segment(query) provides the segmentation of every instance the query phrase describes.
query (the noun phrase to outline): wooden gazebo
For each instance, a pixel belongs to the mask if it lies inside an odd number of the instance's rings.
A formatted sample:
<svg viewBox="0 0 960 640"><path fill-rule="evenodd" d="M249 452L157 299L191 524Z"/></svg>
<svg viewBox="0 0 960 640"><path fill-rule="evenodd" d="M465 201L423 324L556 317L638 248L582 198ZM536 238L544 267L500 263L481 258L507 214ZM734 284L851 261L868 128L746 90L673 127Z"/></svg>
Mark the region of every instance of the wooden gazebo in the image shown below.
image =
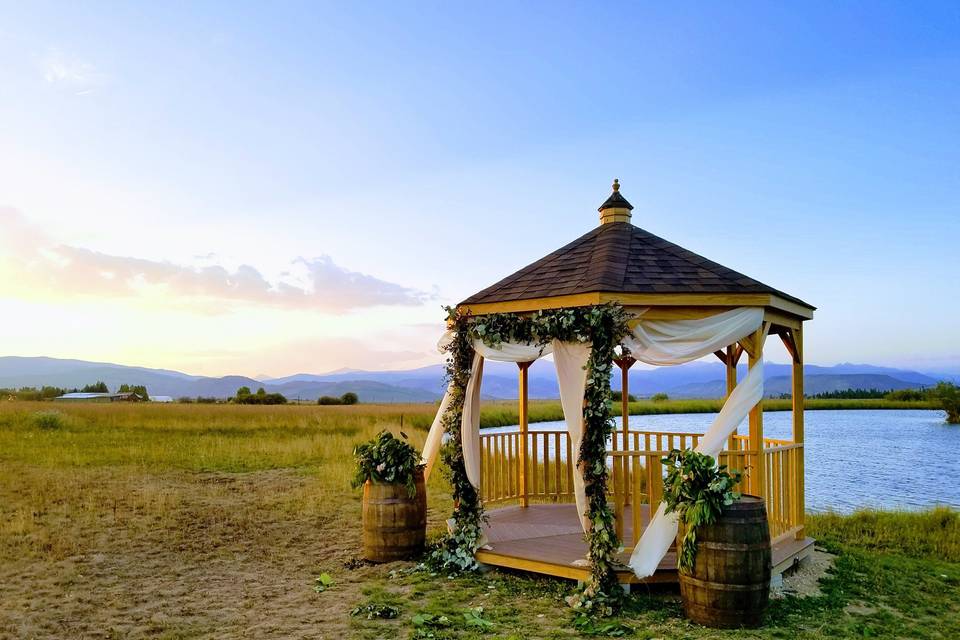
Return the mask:
<svg viewBox="0 0 960 640"><path fill-rule="evenodd" d="M744 473L741 490L765 498L772 537L773 573L779 573L810 552L813 542L804 532L803 322L812 319L814 306L687 250L631 224L632 206L621 194L616 180L610 197L600 206L600 225L574 241L461 302L458 309L473 316L505 312L522 313L616 302L647 320L697 319L744 307L762 309L763 325L750 335L714 353L726 366L727 395L737 386L737 364L745 352L751 369L760 361L769 335L779 336L792 359L793 425L792 440L765 438L761 403L749 413L749 435L731 435L719 461ZM489 520L484 531L487 540L475 556L482 563L574 579L587 579L590 571L584 538L573 501L575 453L567 431L528 430L528 363L519 363L519 431L512 433L481 434L481 495ZM610 498L616 518L616 531L626 549L620 558L625 562L660 501L663 471L660 459L672 449L694 448L703 434L643 431L629 428L628 371L635 361L628 356L614 361L622 371L623 426L609 444ZM669 552L654 575L642 581L676 581L675 555ZM623 584L641 581L625 566L616 573Z"/></svg>

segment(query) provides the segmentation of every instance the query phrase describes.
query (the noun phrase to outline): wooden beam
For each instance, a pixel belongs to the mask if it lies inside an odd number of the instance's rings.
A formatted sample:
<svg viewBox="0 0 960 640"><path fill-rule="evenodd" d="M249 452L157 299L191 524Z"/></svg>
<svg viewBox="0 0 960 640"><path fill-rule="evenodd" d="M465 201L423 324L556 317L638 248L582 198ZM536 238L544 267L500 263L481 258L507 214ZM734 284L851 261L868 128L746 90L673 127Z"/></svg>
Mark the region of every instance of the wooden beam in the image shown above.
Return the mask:
<svg viewBox="0 0 960 640"><path fill-rule="evenodd" d="M528 473L528 396L529 389L528 370L533 361L517 363L519 370L519 413L520 443L518 479L520 498L520 507L528 507L528 485L527 481Z"/></svg>
<svg viewBox="0 0 960 640"><path fill-rule="evenodd" d="M802 327L792 332L793 341L796 352L792 368L792 426L794 442L800 444L804 443L804 406L805 402L804 393L803 332ZM798 524L799 528L795 535L798 540L804 538L805 498L804 457L805 447L800 447L797 453L796 467L795 508L794 522Z"/></svg>
<svg viewBox="0 0 960 640"><path fill-rule="evenodd" d="M721 362L728 366L729 366L730 362L729 363L729 358L733 354L728 354L721 350L718 350L713 353Z"/></svg>
<svg viewBox="0 0 960 640"><path fill-rule="evenodd" d="M798 362L800 357L793 329L786 329L778 333L786 349L790 355L794 363Z"/></svg>

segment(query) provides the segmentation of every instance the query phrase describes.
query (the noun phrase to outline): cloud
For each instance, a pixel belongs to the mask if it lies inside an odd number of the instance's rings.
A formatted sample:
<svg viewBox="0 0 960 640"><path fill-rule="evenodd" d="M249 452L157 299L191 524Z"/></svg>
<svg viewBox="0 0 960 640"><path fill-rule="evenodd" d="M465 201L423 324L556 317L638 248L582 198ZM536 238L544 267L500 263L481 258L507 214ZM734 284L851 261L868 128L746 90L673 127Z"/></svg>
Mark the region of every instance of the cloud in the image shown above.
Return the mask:
<svg viewBox="0 0 960 640"><path fill-rule="evenodd" d="M52 48L40 58L40 67L43 77L47 83L74 91L75 95L86 95L91 93L106 81L106 75L98 71L93 65L74 56L67 54L56 48Z"/></svg>
<svg viewBox="0 0 960 640"><path fill-rule="evenodd" d="M109 254L81 247L59 244L28 221L14 209L0 208L0 261L5 255L9 258L7 281L62 295L88 295L110 297L150 297L180 308L186 301L194 303L229 303L341 313L356 309L383 305L400 306L421 305L432 298L431 294L341 267L328 256L295 259L281 277L270 282L256 267L244 264L232 269L216 264L190 265Z"/></svg>

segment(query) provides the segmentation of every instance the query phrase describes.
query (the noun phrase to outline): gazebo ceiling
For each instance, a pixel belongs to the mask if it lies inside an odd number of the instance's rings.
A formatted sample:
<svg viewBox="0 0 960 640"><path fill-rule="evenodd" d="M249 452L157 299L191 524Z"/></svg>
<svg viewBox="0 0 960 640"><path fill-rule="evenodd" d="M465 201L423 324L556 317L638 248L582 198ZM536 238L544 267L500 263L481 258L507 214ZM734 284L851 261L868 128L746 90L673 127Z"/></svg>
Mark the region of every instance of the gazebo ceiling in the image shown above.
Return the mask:
<svg viewBox="0 0 960 640"><path fill-rule="evenodd" d="M635 226L630 222L632 206L619 192L619 183L615 180L612 194L600 208L601 225L561 248L466 299L459 305L476 313L503 311L519 311L592 304L616 300L626 304L661 306L764 306L776 308L803 319L810 318L815 307L759 281L710 260Z"/></svg>

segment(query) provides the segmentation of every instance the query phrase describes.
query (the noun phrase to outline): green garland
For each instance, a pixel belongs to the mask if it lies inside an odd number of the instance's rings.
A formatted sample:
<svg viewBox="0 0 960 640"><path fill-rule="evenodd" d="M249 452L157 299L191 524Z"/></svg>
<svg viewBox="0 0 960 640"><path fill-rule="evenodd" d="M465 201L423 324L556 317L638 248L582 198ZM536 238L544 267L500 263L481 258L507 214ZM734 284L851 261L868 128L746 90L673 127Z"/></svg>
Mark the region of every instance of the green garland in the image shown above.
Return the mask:
<svg viewBox="0 0 960 640"><path fill-rule="evenodd" d="M445 349L447 353L446 373L449 383L450 402L441 420L447 438L440 451L451 487L454 506L452 517L456 527L441 542L431 555L432 563L441 569L452 571L469 571L478 568L475 556L482 535L483 509L476 489L467 478L462 446L461 421L465 400L465 389L470 376L474 351L466 317L459 315L454 309L448 308L448 325L453 333L453 338Z"/></svg>
<svg viewBox="0 0 960 640"><path fill-rule="evenodd" d="M455 335L447 347L447 372L451 387L451 401L442 421L449 440L441 450L453 489L456 530L442 542L434 557L444 568L466 570L477 567L473 554L477 550L482 530L483 513L476 490L467 480L463 460L460 423L474 352L472 341L477 338L493 348L507 342L546 345L554 340L592 344L583 407L585 431L577 459L583 465L591 529L586 533L591 563L591 577L575 605L582 610L597 610L607 614L615 608L621 592L612 566L620 544L615 532L613 512L607 504L606 444L614 429L610 406L611 399L610 380L614 349L628 333L627 314L619 304L593 306L543 311L527 315L506 313L472 317L448 307L448 325Z"/></svg>

